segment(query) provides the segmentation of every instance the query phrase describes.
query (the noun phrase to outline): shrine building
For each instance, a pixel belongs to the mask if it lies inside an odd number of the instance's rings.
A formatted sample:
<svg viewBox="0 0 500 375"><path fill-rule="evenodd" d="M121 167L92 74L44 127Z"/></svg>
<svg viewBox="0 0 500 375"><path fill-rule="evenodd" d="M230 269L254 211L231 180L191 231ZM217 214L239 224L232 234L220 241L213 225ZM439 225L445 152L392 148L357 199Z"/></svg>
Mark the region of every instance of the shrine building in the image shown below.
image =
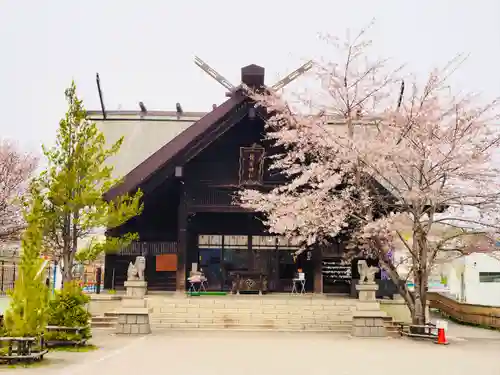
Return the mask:
<svg viewBox="0 0 500 375"><path fill-rule="evenodd" d="M122 194L131 193L140 188L143 192L144 212L121 227L107 232L111 236L131 232L139 233L139 240L116 253L105 255L105 289L122 289L126 277L128 264L139 255L146 256L146 276L149 291L183 291L187 289L187 279L193 267L200 268L207 278L207 289L214 291L229 291L236 273L249 279L249 291L256 275L263 275L267 282L267 292L290 292L293 280L299 267L306 275L306 292L323 293L351 293L352 279L358 278L356 266L342 264L343 244L341 240L327 248L317 248L303 252L296 260L293 255L299 248L297 243L269 234L261 222L259 214L245 209L236 204L234 198L238 190L247 186L262 189L270 189L284 182L282 176L269 171L266 157L271 151L269 145L263 141L265 116L244 93L240 86L225 85L229 91L227 100L207 113L184 112L178 103L176 111L149 111L141 101L139 111L105 111L98 78L98 85L102 107L100 111L88 111L89 118L96 122L110 145L123 136L124 142L119 153L110 160L116 177L123 177L123 181L108 192L106 198L113 199ZM241 69L241 82L251 87L264 87L264 68L253 65ZM223 82L223 76L217 75L216 79Z"/></svg>

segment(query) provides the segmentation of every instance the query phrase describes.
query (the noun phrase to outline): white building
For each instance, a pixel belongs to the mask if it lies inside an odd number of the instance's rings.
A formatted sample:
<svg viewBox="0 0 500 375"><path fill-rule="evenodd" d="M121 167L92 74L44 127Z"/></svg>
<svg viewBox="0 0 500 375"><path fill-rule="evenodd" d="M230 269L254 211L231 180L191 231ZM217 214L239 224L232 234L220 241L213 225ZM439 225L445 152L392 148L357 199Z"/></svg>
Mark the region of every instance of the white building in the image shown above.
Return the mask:
<svg viewBox="0 0 500 375"><path fill-rule="evenodd" d="M447 278L447 285L449 289L449 293L458 300L466 303L491 306L500 306L500 261L489 254L475 253L455 260L449 264L443 265L442 272Z"/></svg>

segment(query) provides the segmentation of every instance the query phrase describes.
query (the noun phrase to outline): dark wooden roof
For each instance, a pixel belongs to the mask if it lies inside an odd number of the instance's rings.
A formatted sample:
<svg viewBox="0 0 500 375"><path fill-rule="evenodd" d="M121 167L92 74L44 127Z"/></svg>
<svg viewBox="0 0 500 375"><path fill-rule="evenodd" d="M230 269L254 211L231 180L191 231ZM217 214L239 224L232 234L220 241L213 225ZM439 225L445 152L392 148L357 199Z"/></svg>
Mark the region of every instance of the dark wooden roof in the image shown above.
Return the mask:
<svg viewBox="0 0 500 375"><path fill-rule="evenodd" d="M225 102L204 116L162 147L152 155L131 171L124 177L121 183L116 185L105 194L106 199L111 200L123 194L132 192L153 175L157 171L163 167L195 140L204 134L215 123L232 111L235 107L244 102L247 97L242 92L236 92Z"/></svg>

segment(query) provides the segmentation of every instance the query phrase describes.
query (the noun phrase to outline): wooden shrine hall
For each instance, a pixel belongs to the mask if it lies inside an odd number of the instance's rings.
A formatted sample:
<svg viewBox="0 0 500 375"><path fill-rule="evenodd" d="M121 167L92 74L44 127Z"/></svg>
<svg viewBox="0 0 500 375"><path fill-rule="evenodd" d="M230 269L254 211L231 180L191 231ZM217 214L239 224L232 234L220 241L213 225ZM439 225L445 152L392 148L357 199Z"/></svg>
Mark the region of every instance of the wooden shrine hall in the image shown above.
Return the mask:
<svg viewBox="0 0 500 375"><path fill-rule="evenodd" d="M303 252L296 260L294 256L299 244L268 234L258 215L235 204L234 197L238 190L246 186L269 189L283 182L281 175L269 173L266 156L269 152L269 146L263 142L265 114L257 109L241 87L232 84L197 57L195 63L228 90L228 99L205 114L183 112L179 102L175 112L148 111L141 101L141 111L105 111L98 78L98 86L103 111L89 111L89 118L95 121L110 142L124 135L124 144L113 162L117 173L123 176L122 183L112 188L107 194L107 200L140 188L143 192L144 212L121 227L107 232L111 236L132 232L139 233L139 240L115 254L105 255L105 289L121 289L126 278L128 263L140 255L146 256L146 276L149 290L168 291L185 291L188 287L187 279L193 267L202 271L207 279L207 289L214 291L230 291L235 277L244 277L247 290L252 291L259 278L265 279L265 292L289 292L292 288L292 280L300 268L305 274L307 292L351 293L351 278L356 278L356 267L342 264L343 247L341 242L329 248ZM252 88L264 87L264 67L250 65L241 69L241 83ZM274 90L282 87L312 67L309 62L274 85Z"/></svg>

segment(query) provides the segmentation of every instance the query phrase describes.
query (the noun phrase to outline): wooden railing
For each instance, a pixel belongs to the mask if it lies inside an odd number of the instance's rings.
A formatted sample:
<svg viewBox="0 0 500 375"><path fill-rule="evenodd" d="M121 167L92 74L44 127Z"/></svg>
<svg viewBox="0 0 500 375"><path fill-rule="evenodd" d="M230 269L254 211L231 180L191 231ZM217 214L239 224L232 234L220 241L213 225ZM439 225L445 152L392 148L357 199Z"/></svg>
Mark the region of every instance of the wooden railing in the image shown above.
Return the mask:
<svg viewBox="0 0 500 375"><path fill-rule="evenodd" d="M189 205L193 207L214 206L232 206L234 197L232 196L235 194L234 190L228 189L224 189L210 188L208 187L204 189L198 189L189 193L188 199Z"/></svg>
<svg viewBox="0 0 500 375"><path fill-rule="evenodd" d="M177 242L148 242L134 241L128 246L122 249L117 253L120 255L134 255L141 256L167 254L172 254L177 253Z"/></svg>
<svg viewBox="0 0 500 375"><path fill-rule="evenodd" d="M428 297L430 308L439 309L442 313L459 322L500 329L500 307L487 306L463 303L459 302L452 298L439 293L431 292L428 293Z"/></svg>

